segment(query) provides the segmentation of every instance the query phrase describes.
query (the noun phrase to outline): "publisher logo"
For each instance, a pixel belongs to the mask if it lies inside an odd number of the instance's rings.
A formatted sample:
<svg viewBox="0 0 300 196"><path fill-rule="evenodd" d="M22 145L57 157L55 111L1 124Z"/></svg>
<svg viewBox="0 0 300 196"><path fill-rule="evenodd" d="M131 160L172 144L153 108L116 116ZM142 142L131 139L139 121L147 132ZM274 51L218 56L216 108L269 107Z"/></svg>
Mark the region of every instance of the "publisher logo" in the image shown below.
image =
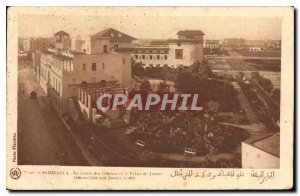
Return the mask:
<svg viewBox="0 0 300 196"><path fill-rule="evenodd" d="M18 168L13 168L10 170L10 174L11 178L16 180L20 178L21 174L21 170Z"/></svg>

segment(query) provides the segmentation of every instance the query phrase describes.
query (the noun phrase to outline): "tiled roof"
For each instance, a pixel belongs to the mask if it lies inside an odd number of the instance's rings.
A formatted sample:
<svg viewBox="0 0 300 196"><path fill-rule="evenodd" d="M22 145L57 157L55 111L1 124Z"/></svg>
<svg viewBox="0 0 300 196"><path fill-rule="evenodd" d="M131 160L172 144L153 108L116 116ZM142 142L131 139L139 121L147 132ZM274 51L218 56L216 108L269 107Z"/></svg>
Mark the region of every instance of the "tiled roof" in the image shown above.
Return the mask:
<svg viewBox="0 0 300 196"><path fill-rule="evenodd" d="M62 30L54 34L55 36L59 35L60 36L69 35L69 34Z"/></svg>
<svg viewBox="0 0 300 196"><path fill-rule="evenodd" d="M136 40L136 38L134 38L126 34L112 28L107 28L91 36L93 38L109 38L111 42L130 42L134 40ZM119 36L120 35L122 36Z"/></svg>
<svg viewBox="0 0 300 196"><path fill-rule="evenodd" d="M71 60L74 58L60 54L53 54L53 57L61 60Z"/></svg>
<svg viewBox="0 0 300 196"><path fill-rule="evenodd" d="M204 35L204 33L200 30L181 30L183 31L179 31L178 30L177 35L182 36L180 35L186 36L186 35L190 36L197 35Z"/></svg>

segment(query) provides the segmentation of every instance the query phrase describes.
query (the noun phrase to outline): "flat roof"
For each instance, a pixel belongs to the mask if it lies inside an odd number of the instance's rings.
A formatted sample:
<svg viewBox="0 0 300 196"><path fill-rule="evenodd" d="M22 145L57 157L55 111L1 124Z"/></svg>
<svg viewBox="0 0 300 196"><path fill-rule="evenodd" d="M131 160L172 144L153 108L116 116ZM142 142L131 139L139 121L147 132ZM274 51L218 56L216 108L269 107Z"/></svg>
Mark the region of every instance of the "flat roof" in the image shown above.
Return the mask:
<svg viewBox="0 0 300 196"><path fill-rule="evenodd" d="M280 134L278 133L258 141L253 144L255 146L269 153L278 157L280 157Z"/></svg>
<svg viewBox="0 0 300 196"><path fill-rule="evenodd" d="M86 93L91 94L89 93L104 92L113 92L125 90L129 89L124 85L122 84L118 84L117 81L107 81L106 84L102 82L93 82L89 83L73 84L68 86L76 86L80 89L84 91Z"/></svg>
<svg viewBox="0 0 300 196"><path fill-rule="evenodd" d="M71 60L74 58L60 54L53 54L52 56L55 58L62 60Z"/></svg>
<svg viewBox="0 0 300 196"><path fill-rule="evenodd" d="M199 43L199 44L204 42L202 40L188 39L168 39L167 41L170 43L175 43L182 42L182 43L186 42L195 43Z"/></svg>
<svg viewBox="0 0 300 196"><path fill-rule="evenodd" d="M280 157L280 133L268 133L256 138L254 138L251 140L245 141L245 143L249 144L261 150L273 155L277 157Z"/></svg>

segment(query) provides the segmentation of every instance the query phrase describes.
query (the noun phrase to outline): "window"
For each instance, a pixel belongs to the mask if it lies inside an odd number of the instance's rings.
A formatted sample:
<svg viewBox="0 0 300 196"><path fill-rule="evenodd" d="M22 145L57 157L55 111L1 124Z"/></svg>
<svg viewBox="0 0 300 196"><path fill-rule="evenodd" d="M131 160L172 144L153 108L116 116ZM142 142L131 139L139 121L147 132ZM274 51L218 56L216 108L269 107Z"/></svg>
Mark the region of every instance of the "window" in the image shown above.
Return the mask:
<svg viewBox="0 0 300 196"><path fill-rule="evenodd" d="M194 39L194 36L186 36L188 40L189 39Z"/></svg>
<svg viewBox="0 0 300 196"><path fill-rule="evenodd" d="M103 52L106 53L107 53L107 45L103 45Z"/></svg>
<svg viewBox="0 0 300 196"><path fill-rule="evenodd" d="M82 69L85 70L86 70L85 63L83 63Z"/></svg>
<svg viewBox="0 0 300 196"><path fill-rule="evenodd" d="M114 33L111 33L111 37L114 37Z"/></svg>
<svg viewBox="0 0 300 196"><path fill-rule="evenodd" d="M122 34L120 33L118 33L118 37L122 37Z"/></svg>
<svg viewBox="0 0 300 196"><path fill-rule="evenodd" d="M59 81L58 90L60 96L60 83Z"/></svg>
<svg viewBox="0 0 300 196"><path fill-rule="evenodd" d="M145 59L145 55L142 55L142 59Z"/></svg>
<svg viewBox="0 0 300 196"><path fill-rule="evenodd" d="M138 59L138 55L135 55L135 59Z"/></svg>
<svg viewBox="0 0 300 196"><path fill-rule="evenodd" d="M164 55L164 59L167 60L167 55Z"/></svg>
<svg viewBox="0 0 300 196"><path fill-rule="evenodd" d="M149 58L152 59L152 55L150 55Z"/></svg>
<svg viewBox="0 0 300 196"><path fill-rule="evenodd" d="M164 67L168 67L168 64L164 64Z"/></svg>
<svg viewBox="0 0 300 196"><path fill-rule="evenodd" d="M183 59L183 49L175 49L175 59Z"/></svg>
<svg viewBox="0 0 300 196"><path fill-rule="evenodd" d="M105 67L105 64L103 62L102 64L102 68L104 71Z"/></svg>
<svg viewBox="0 0 300 196"><path fill-rule="evenodd" d="M96 63L92 63L92 71L95 71L96 69Z"/></svg>
<svg viewBox="0 0 300 196"><path fill-rule="evenodd" d="M160 64L155 65L158 67L160 67Z"/></svg>
<svg viewBox="0 0 300 196"><path fill-rule="evenodd" d="M116 50L118 48L118 44L115 44L114 47Z"/></svg>
<svg viewBox="0 0 300 196"><path fill-rule="evenodd" d="M160 55L157 55L157 59L159 60L160 59Z"/></svg>
<svg viewBox="0 0 300 196"><path fill-rule="evenodd" d="M126 61L124 57L123 59L123 63L124 65Z"/></svg>

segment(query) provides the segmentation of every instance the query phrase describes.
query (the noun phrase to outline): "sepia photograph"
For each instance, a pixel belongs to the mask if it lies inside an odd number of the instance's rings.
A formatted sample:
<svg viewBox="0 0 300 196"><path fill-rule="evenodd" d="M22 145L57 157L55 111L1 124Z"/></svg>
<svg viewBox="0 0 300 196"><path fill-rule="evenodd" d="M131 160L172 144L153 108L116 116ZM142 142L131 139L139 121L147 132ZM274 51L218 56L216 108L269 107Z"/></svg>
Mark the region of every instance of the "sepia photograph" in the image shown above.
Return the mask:
<svg viewBox="0 0 300 196"><path fill-rule="evenodd" d="M12 130L12 142L15 146L12 161L18 166L8 171L11 178L17 178L27 174L20 168L24 166L70 166L112 168L147 168L151 171L148 175L159 176L164 175L150 168L175 168L170 177L181 176L184 168L199 169L251 169L251 177L258 178L263 177L262 183L274 177L274 170L280 170L283 157L282 150L282 134L293 134L293 128L282 130L283 117L282 87L286 89L289 101L286 107L287 117L293 118L289 112L293 103L293 82L287 79L292 72L283 73L283 69L293 70L293 62L283 61L283 54L291 52L284 49L283 33L283 15L252 15L250 10L235 15L223 9L213 8L206 10L200 8L168 7L162 8L148 7L51 8L41 7L31 8L20 7L8 9L8 13L18 12L17 22L8 19L14 26L13 42L8 36L8 44L14 44L14 64L8 65L17 69L14 73L16 88L8 86L8 92L16 90L16 115L15 124L16 130ZM283 8L281 13L293 13L293 9ZM196 175L193 169L183 179ZM255 169L274 169L257 173ZM219 15L220 10L229 15ZM133 173L133 176L144 175L140 173ZM231 8L237 13L240 8ZM292 146L292 141L286 145ZM228 172L224 176L231 176ZM245 175L240 173L238 177Z"/></svg>

